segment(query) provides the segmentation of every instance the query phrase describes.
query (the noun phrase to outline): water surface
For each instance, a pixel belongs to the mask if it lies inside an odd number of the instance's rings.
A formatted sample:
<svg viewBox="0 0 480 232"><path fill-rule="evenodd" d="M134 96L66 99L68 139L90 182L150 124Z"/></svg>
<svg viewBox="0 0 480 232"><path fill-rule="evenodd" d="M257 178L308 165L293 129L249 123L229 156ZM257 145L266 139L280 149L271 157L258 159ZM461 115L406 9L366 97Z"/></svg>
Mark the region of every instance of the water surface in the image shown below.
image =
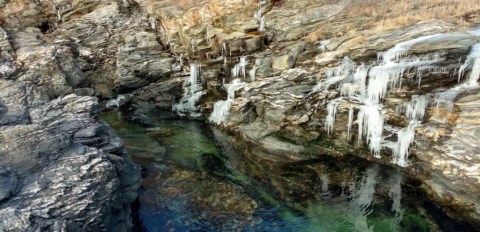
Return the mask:
<svg viewBox="0 0 480 232"><path fill-rule="evenodd" d="M272 163L262 156L262 152L239 152L229 146L227 136L219 130L212 130L202 122L180 120L154 119L147 125L136 124L125 120L120 112L111 111L102 113L101 117L109 123L121 136L131 158L142 167L143 183L139 198L138 216L144 231L363 231L471 231L470 227L447 217L433 204L425 200L418 188L418 183L405 177L401 173L389 168L352 158L334 159L327 157L312 161L288 163Z"/></svg>

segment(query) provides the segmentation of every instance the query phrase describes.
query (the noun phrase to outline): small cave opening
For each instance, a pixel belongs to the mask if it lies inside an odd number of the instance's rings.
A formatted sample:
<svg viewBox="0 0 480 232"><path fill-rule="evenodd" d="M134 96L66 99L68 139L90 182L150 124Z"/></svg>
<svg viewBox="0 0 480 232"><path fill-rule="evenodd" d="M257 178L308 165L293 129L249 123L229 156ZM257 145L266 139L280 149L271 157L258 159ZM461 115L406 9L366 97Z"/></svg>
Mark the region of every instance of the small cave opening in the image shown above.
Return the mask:
<svg viewBox="0 0 480 232"><path fill-rule="evenodd" d="M49 22L47 21L45 21L41 23L38 27L40 29L41 33L45 34L46 33L50 30L51 27Z"/></svg>

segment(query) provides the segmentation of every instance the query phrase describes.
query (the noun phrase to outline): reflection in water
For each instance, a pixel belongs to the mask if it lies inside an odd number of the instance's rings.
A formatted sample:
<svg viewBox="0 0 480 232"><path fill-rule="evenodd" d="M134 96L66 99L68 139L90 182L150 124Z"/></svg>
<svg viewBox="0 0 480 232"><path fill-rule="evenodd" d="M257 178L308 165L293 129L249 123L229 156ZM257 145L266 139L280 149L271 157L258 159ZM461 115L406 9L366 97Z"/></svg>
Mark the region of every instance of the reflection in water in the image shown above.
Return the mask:
<svg viewBox="0 0 480 232"><path fill-rule="evenodd" d="M228 136L215 129L211 130L199 122L172 120L158 120L145 127L127 121L117 112L102 113L102 118L108 122L122 137L128 152L133 160L142 167L143 177L143 187L140 193L138 215L145 231L326 231L423 231L448 230L467 231L457 223L433 210L424 207L425 203L415 187L399 173L392 169L351 158L338 158L334 160L327 157L318 160L292 163L277 163L267 160L267 156L260 151L245 147L245 151L240 154L228 144ZM449 227L441 228L448 222Z"/></svg>

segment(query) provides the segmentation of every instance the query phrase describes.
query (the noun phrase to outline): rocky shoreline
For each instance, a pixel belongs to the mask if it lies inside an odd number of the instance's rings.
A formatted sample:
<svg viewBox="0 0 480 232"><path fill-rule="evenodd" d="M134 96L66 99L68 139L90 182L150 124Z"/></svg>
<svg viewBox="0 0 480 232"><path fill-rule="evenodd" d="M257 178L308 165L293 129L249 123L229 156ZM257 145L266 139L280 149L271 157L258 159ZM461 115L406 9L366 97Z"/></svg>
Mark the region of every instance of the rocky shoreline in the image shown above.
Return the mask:
<svg viewBox="0 0 480 232"><path fill-rule="evenodd" d="M231 134L230 143L240 149L248 146L273 163L286 163L313 159L326 155L341 157L350 155L391 166L421 181L428 197L437 202L448 215L480 227L480 199L477 193L480 188L480 150L475 141L479 134L478 111L479 98L477 87L461 89L443 108L433 100L425 105L420 124L412 129L416 139L409 144L408 163L392 162L395 150L380 149L376 159L372 154L372 145L363 141L358 115L365 103L348 94L345 83L352 84L359 67L366 67L367 72L383 63L377 57L403 43L434 35L411 44L396 55L408 63L417 58L423 64L409 66L398 73L399 86L387 87L380 100L385 141L396 142L400 130L408 127L410 118L398 107L410 104L414 96L433 96L455 88L465 82L478 65L472 55L480 37L475 25L479 18L471 18L468 28L440 20L427 20L397 28L377 31L361 25L369 19L347 17L344 13L345 6L334 1L317 0L310 4L287 0L275 5L265 1L220 0L186 1L179 4L169 1L126 0L64 1L0 1L0 148L0 230L13 231L57 230L82 231L127 231L131 229L130 208L141 182L139 170L127 157L122 141L107 124L98 119L98 112L103 109L105 101L115 99L132 121L148 122L150 112L161 112L162 117L177 117L171 110L187 94L185 80L192 77L201 89L201 96L195 107L202 116L193 119L207 120L218 101L229 107L214 124ZM305 37L327 22L330 26L313 42ZM199 71L193 78L191 64L197 64ZM232 85L234 77L241 79L242 85ZM459 84L459 70L465 72Z"/></svg>

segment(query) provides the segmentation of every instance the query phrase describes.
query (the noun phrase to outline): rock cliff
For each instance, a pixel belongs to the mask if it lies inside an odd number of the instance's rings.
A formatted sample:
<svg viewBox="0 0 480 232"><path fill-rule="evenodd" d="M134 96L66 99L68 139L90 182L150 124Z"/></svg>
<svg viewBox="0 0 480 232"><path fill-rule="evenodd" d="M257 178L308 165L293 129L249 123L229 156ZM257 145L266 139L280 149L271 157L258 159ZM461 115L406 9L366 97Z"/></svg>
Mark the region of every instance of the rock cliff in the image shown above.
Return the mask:
<svg viewBox="0 0 480 232"><path fill-rule="evenodd" d="M246 144L273 163L313 159L322 155L355 156L392 166L421 181L428 197L438 202L449 215L480 226L480 199L477 193L480 188L480 150L475 141L479 134L478 111L479 39L479 3L464 11L446 12L450 8L463 9L455 3L407 6L403 8L423 17L409 17L408 11L387 11L383 14L352 9L356 1L337 1L323 0L293 1L203 0L159 1L149 0L23 1L0 1L0 82L2 89L0 96L1 153L0 175L2 179L0 217L8 218L1 226L7 230L58 228L89 230L97 228L122 230L128 228L129 203L134 199L139 180L132 177L136 170L124 156L122 144L114 133L96 117L100 100L114 99L119 94L126 96L124 108L131 119L144 122L152 111L173 118L172 106L194 94L186 91L193 82L183 82L190 78L201 87L201 97L194 104L201 114L200 119L206 119L215 111L213 123L231 134L230 142L242 150ZM199 73L193 77L189 67L198 67ZM234 83L236 77L242 84Z"/></svg>

